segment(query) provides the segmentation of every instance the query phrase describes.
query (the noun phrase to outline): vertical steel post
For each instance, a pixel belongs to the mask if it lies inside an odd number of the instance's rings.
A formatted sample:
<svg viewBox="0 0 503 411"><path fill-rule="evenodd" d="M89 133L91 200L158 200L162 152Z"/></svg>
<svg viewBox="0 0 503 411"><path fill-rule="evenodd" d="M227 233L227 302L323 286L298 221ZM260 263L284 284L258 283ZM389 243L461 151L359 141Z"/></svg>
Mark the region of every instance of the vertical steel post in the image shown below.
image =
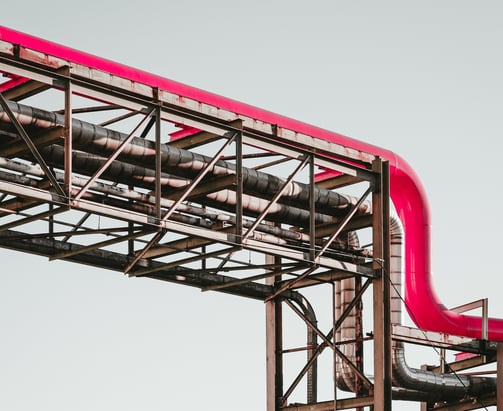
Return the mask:
<svg viewBox="0 0 503 411"><path fill-rule="evenodd" d="M316 253L315 246L316 233L315 226L315 161L315 155L311 153L309 161L309 196L310 194L309 202L310 208L309 231L309 239L310 243L309 248L309 261L314 262ZM307 374L307 403L317 403L317 360L312 365ZM317 342L317 335L308 327L307 332L308 334L307 339L308 345L313 347L308 350L307 359L309 363L314 354L316 349L315 346Z"/></svg>
<svg viewBox="0 0 503 411"><path fill-rule="evenodd" d="M339 319L337 315L337 300L336 296L337 294L336 283L332 281L332 326L333 334L332 332L334 346L333 353L333 406L335 411L337 408L337 352L335 348L336 338L337 324Z"/></svg>
<svg viewBox="0 0 503 411"><path fill-rule="evenodd" d="M355 335L356 339L355 346L355 364L359 371L363 374L364 373L363 352L364 354L363 339L363 321L362 314L363 306L362 301L360 298L355 305ZM363 384L361 379L357 374L355 377L355 391L357 396L361 395L363 391ZM362 286L362 278L359 276L355 276L355 296L361 292ZM364 407L358 407L355 411L364 411Z"/></svg>
<svg viewBox="0 0 503 411"><path fill-rule="evenodd" d="M51 238L54 232L54 216L52 215L50 215L48 219L48 232ZM54 205L53 203L49 203L49 210L51 213L54 209Z"/></svg>
<svg viewBox="0 0 503 411"><path fill-rule="evenodd" d="M314 155L311 153L309 161L309 184L310 182L309 191L309 203L310 207L309 230L309 238L310 242L309 247L309 256L311 262L314 262L316 254L315 247L315 234L316 236L315 227L315 178L315 172Z"/></svg>
<svg viewBox="0 0 503 411"><path fill-rule="evenodd" d="M64 104L65 108L64 117L64 181L65 191L67 194L69 200L71 199L72 185L72 149L73 151L72 142L72 106L71 102L72 92L72 84L69 78L65 86L64 95Z"/></svg>
<svg viewBox="0 0 503 411"><path fill-rule="evenodd" d="M242 135L242 131L239 131L235 137L236 167L236 234L236 242L241 244L243 236L243 206L242 202L243 194L243 152Z"/></svg>
<svg viewBox="0 0 503 411"><path fill-rule="evenodd" d="M266 374L267 392L266 407L267 411L280 411L282 406L283 386L282 329L282 312L281 299L278 297L266 302ZM277 261L276 257L270 255L266 255L266 264L271 264ZM269 277L266 280L266 284L272 285L281 278Z"/></svg>
<svg viewBox="0 0 503 411"><path fill-rule="evenodd" d="M391 302L391 280L390 275L391 269L390 265L391 253L390 220L390 182L389 161L383 161L381 168L381 193L382 209L383 231L382 235L383 239L383 272L384 276L383 291L383 298L384 302L383 306L384 348L385 361L384 374L385 405L390 411L392 404L392 345Z"/></svg>
<svg viewBox="0 0 503 411"><path fill-rule="evenodd" d="M374 262L373 266L377 275L373 282L374 338L374 411L391 411L391 335L390 312L390 283L388 278L389 270L389 172L383 170L388 169L388 164L382 162L379 158L374 161L373 167L376 177L374 181L373 204L373 252Z"/></svg>
<svg viewBox="0 0 503 411"><path fill-rule="evenodd" d="M153 95L154 99L157 103L155 114L155 149L156 153L155 164L155 215L158 222L161 220L161 197L162 193L161 178L162 169L161 152L161 106L159 100L159 92L157 88L154 88L153 92L154 96Z"/></svg>

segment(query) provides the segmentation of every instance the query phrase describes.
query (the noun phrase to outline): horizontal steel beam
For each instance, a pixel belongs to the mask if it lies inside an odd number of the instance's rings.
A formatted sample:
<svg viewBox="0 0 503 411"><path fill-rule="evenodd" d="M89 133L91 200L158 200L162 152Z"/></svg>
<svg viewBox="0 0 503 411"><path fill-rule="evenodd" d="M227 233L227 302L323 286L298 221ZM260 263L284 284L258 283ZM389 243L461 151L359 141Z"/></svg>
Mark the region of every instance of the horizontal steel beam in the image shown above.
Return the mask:
<svg viewBox="0 0 503 411"><path fill-rule="evenodd" d="M281 409L283 411L332 411L335 409L339 410L348 409L352 409L369 406L372 406L374 402L373 396L363 396L361 397L342 399L336 401L336 408L334 408L334 401L330 401L320 402L315 404L295 405L288 406Z"/></svg>
<svg viewBox="0 0 503 411"><path fill-rule="evenodd" d="M470 338L435 332L423 330L396 324L392 326L392 338L397 341L400 341L423 345L431 346L453 350L477 353L495 352L496 346L487 345L483 341Z"/></svg>
<svg viewBox="0 0 503 411"><path fill-rule="evenodd" d="M47 257L61 253L69 252L85 247L79 245L57 240L50 238L26 238L26 233L9 230L0 233L0 247L18 251L26 252ZM204 288L212 285L223 284L236 279L232 277L210 273L205 274L180 267L173 267L168 270L159 270L153 275L147 275L146 277L199 288ZM104 269L121 272L130 257L122 254L102 249L95 249L67 256L66 261L97 267ZM272 287L258 283L247 283L226 288L221 291L225 293L254 299L263 300L272 293ZM140 260L138 266L147 267ZM161 263L152 262L152 266L160 265Z"/></svg>

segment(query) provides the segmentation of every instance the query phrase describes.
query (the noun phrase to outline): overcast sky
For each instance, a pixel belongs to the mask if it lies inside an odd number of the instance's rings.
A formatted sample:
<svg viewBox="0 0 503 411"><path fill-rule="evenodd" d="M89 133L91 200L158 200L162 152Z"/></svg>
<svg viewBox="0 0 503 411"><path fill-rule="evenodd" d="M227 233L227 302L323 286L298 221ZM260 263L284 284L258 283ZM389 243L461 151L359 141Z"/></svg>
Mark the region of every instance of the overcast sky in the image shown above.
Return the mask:
<svg viewBox="0 0 503 411"><path fill-rule="evenodd" d="M498 1L262 1L94 1L81 2L25 0L1 6L0 24L242 101L390 149L408 160L422 179L431 203L434 284L440 299L450 307L488 296L490 316L503 317L499 256L503 226L501 215L501 182L503 67L503 4ZM13 410L160 410L181 409L257 410L265 408L264 304L146 279L129 279L122 275L1 250L0 297L0 409Z"/></svg>

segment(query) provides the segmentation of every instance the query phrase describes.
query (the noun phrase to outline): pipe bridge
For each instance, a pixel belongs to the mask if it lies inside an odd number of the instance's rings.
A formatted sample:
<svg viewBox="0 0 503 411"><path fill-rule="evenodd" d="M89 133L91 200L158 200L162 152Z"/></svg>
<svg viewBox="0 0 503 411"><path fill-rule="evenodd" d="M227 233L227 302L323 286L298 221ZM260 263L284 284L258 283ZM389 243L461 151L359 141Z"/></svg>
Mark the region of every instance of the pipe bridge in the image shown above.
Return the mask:
<svg viewBox="0 0 503 411"><path fill-rule="evenodd" d="M409 166L394 153L278 115L0 26L0 189L0 247L121 272L131 277L143 277L264 301L267 315L267 410L299 410L360 409L389 410L393 399L424 402L429 410L454 401L462 410L496 403L496 380L491 378L455 378L451 369L419 371L405 365L403 344L412 339L418 344L418 335L399 326L401 297L396 286L401 280L401 252L405 259L405 295L418 326L434 333L435 341L423 342L447 349L473 353L484 363L496 360L496 345L487 340L503 341L502 320L474 317L447 310L438 301L431 288L429 272L429 213L421 184ZM283 364L289 357L282 338L282 309L292 310L307 329L306 346L293 350L306 352L306 364L292 377L283 375ZM323 331L317 321L316 310L303 292L314 287L328 287L332 296L333 320ZM319 355L326 349L331 350L334 366L333 399L321 402L317 396ZM374 306L366 337L362 314L362 296L369 295ZM397 228L390 234L391 200L404 230L404 244ZM374 371L371 377L366 370L363 349L363 341L372 340L371 364ZM304 404L292 404L290 398L302 381L307 381ZM354 392L341 397L341 390Z"/></svg>

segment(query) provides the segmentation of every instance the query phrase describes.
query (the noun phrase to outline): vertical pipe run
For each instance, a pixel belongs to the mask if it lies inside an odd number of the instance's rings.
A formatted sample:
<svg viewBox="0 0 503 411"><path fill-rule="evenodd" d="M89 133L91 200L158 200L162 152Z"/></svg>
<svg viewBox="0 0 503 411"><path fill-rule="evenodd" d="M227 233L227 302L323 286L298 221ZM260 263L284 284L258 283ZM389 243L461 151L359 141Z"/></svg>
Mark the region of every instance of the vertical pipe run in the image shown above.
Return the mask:
<svg viewBox="0 0 503 411"><path fill-rule="evenodd" d="M243 151L242 149L243 145L242 130L236 134L235 142L236 150L236 242L241 244L243 236L243 204L242 200L243 196Z"/></svg>
<svg viewBox="0 0 503 411"><path fill-rule="evenodd" d="M336 332L337 328L338 320L340 316L339 293L336 284L339 284L339 282L332 282L332 310L333 316L332 320L333 340L334 344L333 355L333 400L334 410L338 409L337 408L337 382L339 377L338 374L339 368L338 370L337 350L335 349L336 337Z"/></svg>

